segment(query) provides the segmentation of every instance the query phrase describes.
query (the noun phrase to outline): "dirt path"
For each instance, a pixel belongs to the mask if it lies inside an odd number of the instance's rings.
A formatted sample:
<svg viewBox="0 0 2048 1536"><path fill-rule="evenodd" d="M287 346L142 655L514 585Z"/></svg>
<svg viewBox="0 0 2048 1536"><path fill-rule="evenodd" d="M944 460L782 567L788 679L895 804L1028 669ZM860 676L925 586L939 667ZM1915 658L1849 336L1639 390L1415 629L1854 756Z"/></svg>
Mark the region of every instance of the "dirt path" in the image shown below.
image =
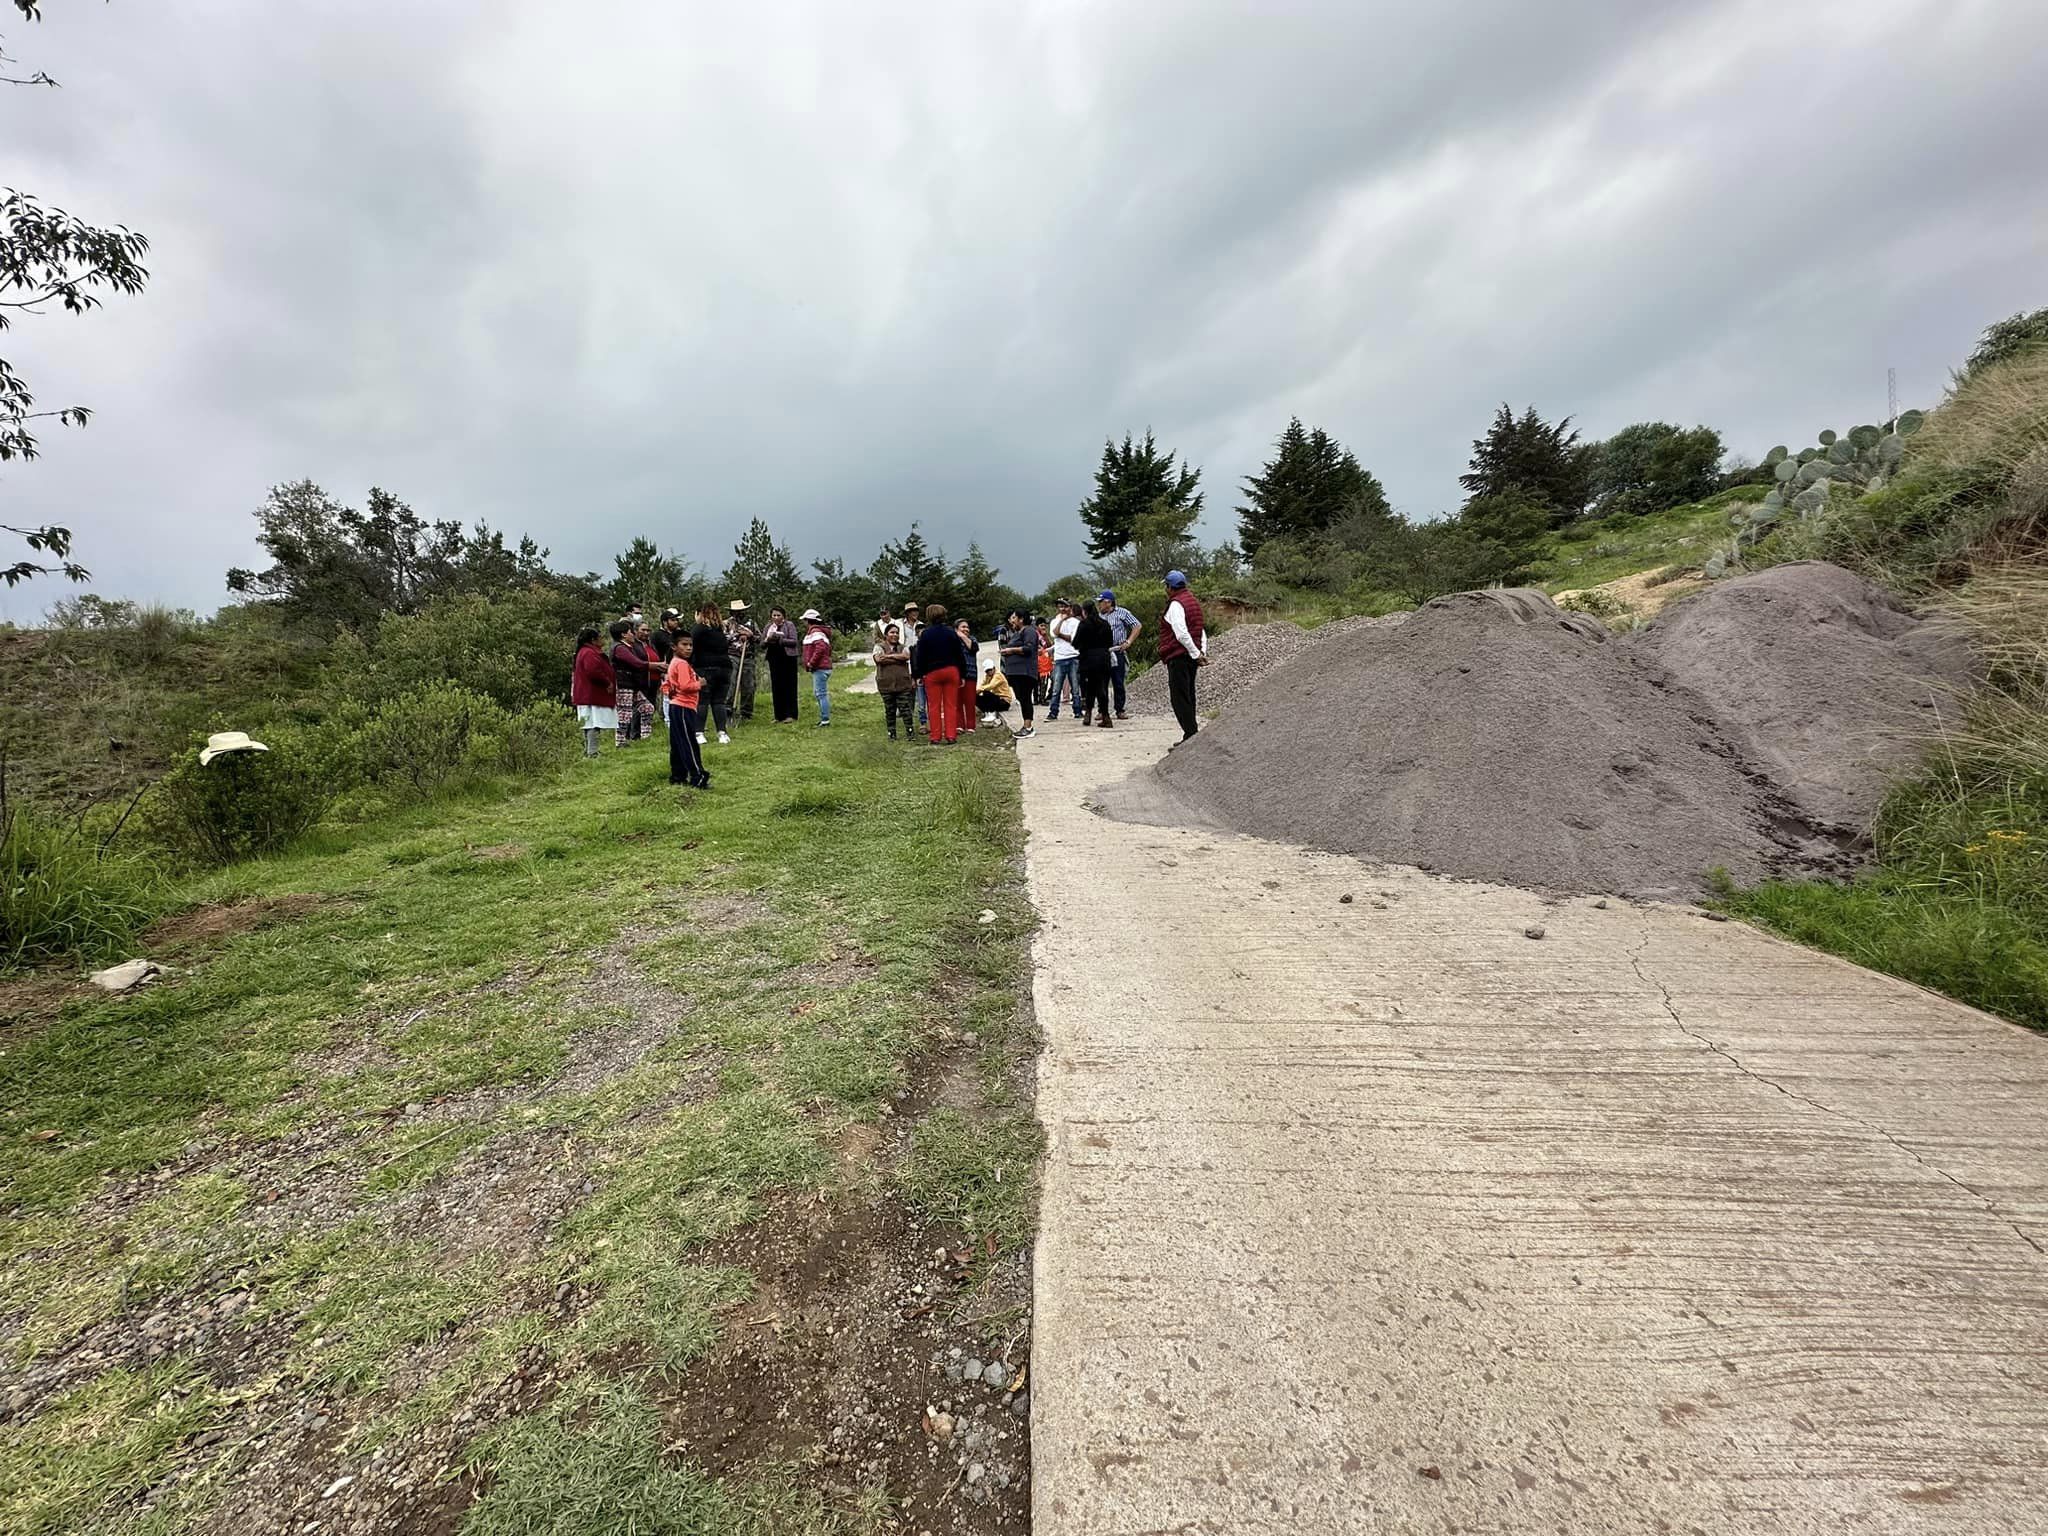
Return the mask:
<svg viewBox="0 0 2048 1536"><path fill-rule="evenodd" d="M1222 835L1116 824L1082 808L1090 788L1165 750L1171 728L1086 732L1061 722L1022 746L1030 883L1042 915L1034 998L1046 1041L1038 1108L1051 1136L1035 1277L1034 1456L1037 1536L1455 1530L1463 1532L2010 1532L2048 1530L2048 1040L1840 962L1682 910L1543 898Z"/></svg>

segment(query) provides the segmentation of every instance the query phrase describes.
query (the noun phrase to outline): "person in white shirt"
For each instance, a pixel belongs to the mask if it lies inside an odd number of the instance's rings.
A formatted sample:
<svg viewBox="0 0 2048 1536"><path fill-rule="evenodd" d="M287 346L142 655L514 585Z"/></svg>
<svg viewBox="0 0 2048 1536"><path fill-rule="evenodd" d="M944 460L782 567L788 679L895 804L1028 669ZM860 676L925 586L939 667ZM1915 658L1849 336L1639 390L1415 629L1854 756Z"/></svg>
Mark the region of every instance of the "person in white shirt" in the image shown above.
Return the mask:
<svg viewBox="0 0 2048 1536"><path fill-rule="evenodd" d="M1078 624L1074 603L1062 599L1051 627L1053 667L1048 720L1058 720L1063 685L1069 692L1074 719L1079 720L1082 708L1079 675L1079 652L1073 641Z"/></svg>

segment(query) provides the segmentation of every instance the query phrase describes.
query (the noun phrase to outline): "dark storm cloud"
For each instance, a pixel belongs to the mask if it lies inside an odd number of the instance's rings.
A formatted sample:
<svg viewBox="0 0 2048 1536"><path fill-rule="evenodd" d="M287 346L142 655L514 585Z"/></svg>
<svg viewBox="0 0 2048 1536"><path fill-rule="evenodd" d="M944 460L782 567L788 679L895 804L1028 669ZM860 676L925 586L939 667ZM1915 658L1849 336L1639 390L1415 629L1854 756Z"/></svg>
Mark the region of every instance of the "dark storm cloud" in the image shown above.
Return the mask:
<svg viewBox="0 0 2048 1536"><path fill-rule="evenodd" d="M651 3L77 7L7 31L10 50L65 80L63 92L0 95L1 179L155 238L152 291L86 320L26 321L11 353L49 403L91 402L101 417L0 483L9 521L69 520L106 589L210 605L226 565L250 561L248 512L271 482L308 475L352 500L381 483L428 512L533 532L570 565L597 566L639 532L717 566L748 515L762 514L804 554L867 555L914 518L956 552L972 537L1027 586L1079 563L1074 514L1104 435L1148 426L1206 468L1212 537L1229 534L1236 486L1293 411L1349 442L1412 515L1452 506L1467 444L1500 398L1573 414L1593 433L1648 416L1716 424L1744 451L1879 414L1888 365L1909 401L1928 402L1983 322L2040 302L2048 217L2031 161L2048 128L2034 67L2048 54L2048 12L1977 0L1402 5L660 6Z"/></svg>

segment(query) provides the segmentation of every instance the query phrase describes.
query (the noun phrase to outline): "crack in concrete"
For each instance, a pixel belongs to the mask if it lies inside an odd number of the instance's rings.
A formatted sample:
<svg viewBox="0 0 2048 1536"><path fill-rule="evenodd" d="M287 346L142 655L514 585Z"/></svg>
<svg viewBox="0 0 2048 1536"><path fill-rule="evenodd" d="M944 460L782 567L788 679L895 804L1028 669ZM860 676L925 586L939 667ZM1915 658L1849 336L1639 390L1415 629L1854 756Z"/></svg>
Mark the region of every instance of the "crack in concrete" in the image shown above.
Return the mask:
<svg viewBox="0 0 2048 1536"><path fill-rule="evenodd" d="M1788 1088L1783 1084L1750 1068L1730 1050L1686 1024L1669 989L1661 980L1645 972L1641 957L1653 938L1646 923L1640 943L1625 952L1638 979L1658 992L1665 1012L1679 1031L1734 1067L1741 1074L1823 1114L1843 1120L1882 1139L1924 1169L1971 1196L2037 1254L2048 1258L2048 1250L2006 1213L1990 1197L1927 1158L1886 1129Z"/></svg>

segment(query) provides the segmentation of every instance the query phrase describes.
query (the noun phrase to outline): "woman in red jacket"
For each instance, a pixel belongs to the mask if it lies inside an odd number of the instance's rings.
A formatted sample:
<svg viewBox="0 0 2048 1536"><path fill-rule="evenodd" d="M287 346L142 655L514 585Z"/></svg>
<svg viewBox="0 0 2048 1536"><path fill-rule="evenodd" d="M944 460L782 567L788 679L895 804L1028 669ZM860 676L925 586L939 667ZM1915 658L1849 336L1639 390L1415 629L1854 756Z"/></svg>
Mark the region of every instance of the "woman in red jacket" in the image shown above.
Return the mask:
<svg viewBox="0 0 2048 1536"><path fill-rule="evenodd" d="M599 631L594 627L586 627L579 632L571 685L571 701L583 731L586 757L598 756L599 732L616 731L616 672L599 643Z"/></svg>

